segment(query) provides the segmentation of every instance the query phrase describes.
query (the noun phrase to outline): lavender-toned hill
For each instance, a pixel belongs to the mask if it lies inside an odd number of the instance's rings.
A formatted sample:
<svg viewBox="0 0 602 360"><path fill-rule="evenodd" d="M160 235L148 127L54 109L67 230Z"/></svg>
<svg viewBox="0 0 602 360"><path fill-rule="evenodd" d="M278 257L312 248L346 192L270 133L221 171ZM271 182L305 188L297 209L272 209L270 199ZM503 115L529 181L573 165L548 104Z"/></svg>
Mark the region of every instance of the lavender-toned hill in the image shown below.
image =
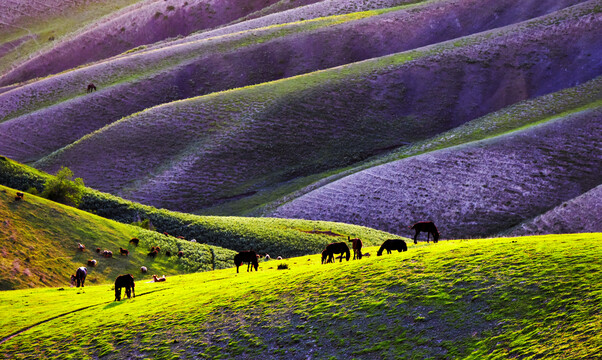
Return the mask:
<svg viewBox="0 0 602 360"><path fill-rule="evenodd" d="M324 186L278 208L270 216L336 221L358 224L408 236L412 235L408 226L417 221L430 220L436 223L443 238L466 238L493 235L555 207L590 190L599 184L602 165L602 150L599 146L599 135L602 130L602 104L598 103L596 107L556 119L519 131L493 138L433 152L371 168ZM565 230L561 226L550 231Z"/></svg>
<svg viewBox="0 0 602 360"><path fill-rule="evenodd" d="M521 224L514 229L503 233L503 235L510 236L521 234L530 235L537 234L577 233L582 232L602 232L602 184L595 188L578 197L565 202L551 210Z"/></svg>
<svg viewBox="0 0 602 360"><path fill-rule="evenodd" d="M602 21L600 0L479 0L433 0L429 1L383 0L270 1L205 3L124 0L109 11L102 0L63 6L66 15L94 5L105 17L63 26L63 33L24 63L12 57L16 48L25 51L39 30L13 35L0 44L0 68L9 62L13 70L4 73L4 87L0 88L0 154L51 172L68 165L88 186L146 204L174 210L210 214L280 216L338 219L408 235L400 224L440 214L428 205L416 209L406 204L403 211L389 212L387 203L369 202L369 207L386 214L369 221L370 209L364 215L346 212L355 198L328 200L339 207L326 209L303 201L345 182L341 178L374 180L365 174L395 164L413 164L417 173L427 173L423 160L434 154L455 154L449 147L495 138L527 157L530 150L512 142L529 138L534 123L559 124L551 139L565 131L569 137L576 117L589 119L580 137L549 145L554 151L571 153L571 164L586 154L572 148L571 141L584 143L583 148L592 150L583 163L596 167L596 148L602 68ZM509 200L499 209L485 199L479 202L467 195L452 201L452 192L441 191L442 202L456 213L457 226L441 225L446 237L492 235L533 218L599 185L600 171L568 166L561 167L558 181L547 188L535 185L536 200L520 206ZM545 168L511 157L507 169L523 174L508 182L492 182L493 193L522 187L523 176ZM413 176L381 185L379 196L398 191L399 182L408 188L404 196L411 197L423 177ZM466 164L483 162L480 157L465 156L461 162L443 162L451 177L469 177ZM480 193L477 180L456 186ZM49 28L61 23L60 14L48 15ZM28 17L13 17L12 24L27 24ZM561 155L533 152L557 162ZM362 194L362 185L359 181L347 189ZM12 82L57 72L61 73L20 83ZM99 91L86 93L86 85L93 81ZM480 217L489 205L492 216ZM466 228L472 217L477 225Z"/></svg>
<svg viewBox="0 0 602 360"><path fill-rule="evenodd" d="M87 134L133 113L167 102L300 74L406 50L530 18L550 11L550 5L544 2L507 0L495 19L491 20L488 11L476 12L488 6L492 11L500 6L499 1L488 0L478 4L467 2L440 1L399 9L360 13L248 32L230 34L203 40L192 35L188 41L152 50L145 50L22 86L0 95L0 133L7 139L0 147L0 152L19 161L33 161L75 141ZM100 90L96 93L85 95L86 85L93 80ZM426 19L439 23L444 31L433 31Z"/></svg>
<svg viewBox="0 0 602 360"><path fill-rule="evenodd" d="M599 28L599 20L587 11L594 4L587 4L540 19L412 51L379 58L257 86L224 92L159 106L124 119L89 135L37 163L39 168L52 172L62 165L68 166L90 186L151 205L185 211L193 211L225 201L248 195L297 177L348 165L392 147L425 139L513 103L586 81L602 72L600 63L602 40L593 30Z"/></svg>

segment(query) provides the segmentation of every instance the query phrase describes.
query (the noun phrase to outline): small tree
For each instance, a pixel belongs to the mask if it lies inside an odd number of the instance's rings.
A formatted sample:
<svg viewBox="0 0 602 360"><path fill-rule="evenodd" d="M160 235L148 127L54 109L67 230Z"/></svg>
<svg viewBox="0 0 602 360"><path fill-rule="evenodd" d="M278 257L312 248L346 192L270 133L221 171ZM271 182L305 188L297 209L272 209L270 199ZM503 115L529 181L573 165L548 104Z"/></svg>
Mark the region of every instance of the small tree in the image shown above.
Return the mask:
<svg viewBox="0 0 602 360"><path fill-rule="evenodd" d="M45 184L44 190L41 195L41 196L53 201L59 202L68 205L77 207L81 201L84 190L84 181L80 178L73 179L73 173L68 167L61 167L54 177L49 179Z"/></svg>

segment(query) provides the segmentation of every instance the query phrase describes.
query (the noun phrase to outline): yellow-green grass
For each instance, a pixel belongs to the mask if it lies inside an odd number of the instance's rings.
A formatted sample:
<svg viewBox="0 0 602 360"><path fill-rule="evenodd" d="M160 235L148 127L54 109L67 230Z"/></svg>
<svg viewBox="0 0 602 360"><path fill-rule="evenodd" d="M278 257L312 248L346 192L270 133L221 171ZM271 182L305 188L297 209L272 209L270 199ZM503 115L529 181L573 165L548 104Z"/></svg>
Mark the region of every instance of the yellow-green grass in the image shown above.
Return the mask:
<svg viewBox="0 0 602 360"><path fill-rule="evenodd" d="M107 219L26 193L23 200L15 200L16 190L0 185L0 286L0 290L29 287L67 285L70 276L79 266L85 266L89 269L88 284L105 282L123 273L140 273L140 266L146 266L149 270L148 278L153 274L174 274L228 267L232 266L233 251L205 245L192 243ZM161 246L162 252L155 260L147 256L150 246ZM104 258L96 252L97 248L113 251L113 258ZM140 242L138 248L128 243L133 237L139 238ZM130 250L129 256L120 256L120 247ZM96 259L98 263L96 267L87 266L88 259ZM79 242L87 247L83 252L78 250ZM181 250L185 255L180 258L175 255ZM168 249L174 256L166 256Z"/></svg>
<svg viewBox="0 0 602 360"><path fill-rule="evenodd" d="M293 219L207 216L200 216L164 210L125 200L115 196L86 188L79 208L103 217L129 224L137 218L150 219L159 233L166 232L175 236L182 236L189 240L196 239L199 243L208 244L238 251L251 249L261 253L290 257L321 252L328 243L343 241L348 237L354 238L359 237L368 245L380 244L386 239L398 237L392 234L366 227L342 223ZM45 182L52 176L4 157L0 157L0 183L23 191L33 187L39 192L43 191ZM166 239L153 232L148 232L155 243ZM187 270L192 271L200 268L193 263L185 265ZM179 247L189 243L184 241ZM339 236L324 232L331 232Z"/></svg>
<svg viewBox="0 0 602 360"><path fill-rule="evenodd" d="M131 356L158 358L245 358L304 359L309 355L317 359L492 358L593 358L602 351L600 304L602 299L601 233L445 241L436 244L410 244L408 252L375 257L376 247L365 249L373 255L358 261L321 265L317 255L260 263L260 272L238 274L232 269L170 277L163 283L137 282L135 299L114 302L111 284L75 289L38 289L0 292L0 311L15 315L0 319L0 354L8 358L51 357L86 359L101 356L110 359ZM277 270L280 263L288 264L289 270Z"/></svg>

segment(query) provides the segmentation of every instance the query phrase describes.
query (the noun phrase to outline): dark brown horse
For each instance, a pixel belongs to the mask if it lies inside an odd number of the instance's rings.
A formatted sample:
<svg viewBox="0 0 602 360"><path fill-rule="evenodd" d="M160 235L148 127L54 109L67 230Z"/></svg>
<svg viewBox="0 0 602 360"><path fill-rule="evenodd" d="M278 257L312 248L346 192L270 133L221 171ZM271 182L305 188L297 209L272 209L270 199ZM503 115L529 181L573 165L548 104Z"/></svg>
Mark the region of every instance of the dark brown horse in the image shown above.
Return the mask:
<svg viewBox="0 0 602 360"><path fill-rule="evenodd" d="M129 242L129 243L135 245L133 246L138 246L139 244L139 239L137 238L132 238Z"/></svg>
<svg viewBox="0 0 602 360"><path fill-rule="evenodd" d="M377 256L381 256L384 250L386 250L387 254L391 254L392 249L393 250L398 250L398 252L407 251L407 246L404 240L398 239L389 239L384 242L379 249L377 253Z"/></svg>
<svg viewBox="0 0 602 360"><path fill-rule="evenodd" d="M348 237L348 241L352 243L352 247L354 255L353 260L362 258L362 254L361 250L363 245L362 240L358 238L350 239L350 237Z"/></svg>
<svg viewBox="0 0 602 360"><path fill-rule="evenodd" d="M121 301L121 289L125 287L125 292L128 299L135 296L135 290L134 292L135 285L133 276L130 274L124 274L126 275L121 275L116 278L115 283L115 301Z"/></svg>
<svg viewBox="0 0 602 360"><path fill-rule="evenodd" d="M340 261L341 262L342 262L342 258L344 253L348 262L350 258L350 252L349 248L345 242L338 242L336 243L332 243L326 246L325 250L324 251L327 257L327 262L334 262L334 254L341 254Z"/></svg>
<svg viewBox="0 0 602 360"><path fill-rule="evenodd" d="M417 244L417 238L420 232L427 232L427 243L429 242L431 233L433 236L433 242L437 243L440 236L439 232L434 223L430 221L425 221L423 222L418 222L411 226L410 228L416 231L414 238L414 243Z"/></svg>
<svg viewBox="0 0 602 360"><path fill-rule="evenodd" d="M252 271L253 267L255 268L255 271L258 271L258 264L257 255L255 251L249 250L247 251L242 251L234 256L234 262L237 268L237 274L239 271L239 267L244 263L248 263L247 272Z"/></svg>
<svg viewBox="0 0 602 360"><path fill-rule="evenodd" d="M322 254L321 263L324 264L328 263L333 262L334 259L330 259L328 253L326 249L325 248L322 252Z"/></svg>
<svg viewBox="0 0 602 360"><path fill-rule="evenodd" d="M71 275L71 282L74 286L76 284L77 287L84 287L85 280L87 275L87 268L83 267L79 267L76 271L76 275Z"/></svg>
<svg viewBox="0 0 602 360"><path fill-rule="evenodd" d="M89 85L88 83L87 89L87 93L90 93L97 90L96 86L92 83L90 83Z"/></svg>

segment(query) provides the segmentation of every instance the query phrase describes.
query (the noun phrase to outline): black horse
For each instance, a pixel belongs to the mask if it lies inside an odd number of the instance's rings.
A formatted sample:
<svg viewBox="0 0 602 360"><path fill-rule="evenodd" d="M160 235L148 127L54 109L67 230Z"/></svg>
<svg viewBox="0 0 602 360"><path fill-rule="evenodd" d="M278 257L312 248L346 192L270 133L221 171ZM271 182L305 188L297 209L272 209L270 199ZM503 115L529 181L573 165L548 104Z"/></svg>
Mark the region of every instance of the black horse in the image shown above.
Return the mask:
<svg viewBox="0 0 602 360"><path fill-rule="evenodd" d="M329 257L328 253L326 249L325 248L322 252L321 263L324 264L328 263L333 262L333 258L332 261Z"/></svg>
<svg viewBox="0 0 602 360"><path fill-rule="evenodd" d="M337 243L332 243L327 245L323 253L323 258L327 255L327 262L334 262L334 254L341 254L340 261L342 263L342 254L344 253L348 262L350 258L350 252L349 248L345 242L339 242Z"/></svg>
<svg viewBox="0 0 602 360"><path fill-rule="evenodd" d="M430 221L425 221L423 222L418 222L411 226L410 228L416 231L414 238L414 243L417 244L417 238L420 232L427 232L427 243L429 242L431 233L433 236L433 240L436 244L440 236L439 232L434 223Z"/></svg>
<svg viewBox="0 0 602 360"><path fill-rule="evenodd" d="M247 272L252 271L253 267L255 268L255 271L258 271L258 264L257 255L255 251L249 250L247 251L242 251L234 256L234 262L237 268L237 274L239 271L239 267L244 263L248 263Z"/></svg>
<svg viewBox="0 0 602 360"><path fill-rule="evenodd" d="M84 287L85 280L87 275L87 268L85 267L79 267L76 271L76 275L71 275L71 282L74 286L76 284L77 287Z"/></svg>
<svg viewBox="0 0 602 360"><path fill-rule="evenodd" d="M404 240L398 239L389 239L384 242L379 249L377 253L377 256L381 256L383 252L383 250L387 250L387 254L391 254L392 249L393 250L398 250L398 252L407 251L407 246Z"/></svg>
<svg viewBox="0 0 602 360"><path fill-rule="evenodd" d="M116 278L115 283L115 301L121 301L121 289L125 287L125 292L128 299L135 296L135 290L134 292L135 285L133 276L130 274L124 274L126 275L121 275Z"/></svg>
<svg viewBox="0 0 602 360"><path fill-rule="evenodd" d="M91 84L88 84L87 89L87 93L90 93L97 90L97 88L93 83L89 83Z"/></svg>

